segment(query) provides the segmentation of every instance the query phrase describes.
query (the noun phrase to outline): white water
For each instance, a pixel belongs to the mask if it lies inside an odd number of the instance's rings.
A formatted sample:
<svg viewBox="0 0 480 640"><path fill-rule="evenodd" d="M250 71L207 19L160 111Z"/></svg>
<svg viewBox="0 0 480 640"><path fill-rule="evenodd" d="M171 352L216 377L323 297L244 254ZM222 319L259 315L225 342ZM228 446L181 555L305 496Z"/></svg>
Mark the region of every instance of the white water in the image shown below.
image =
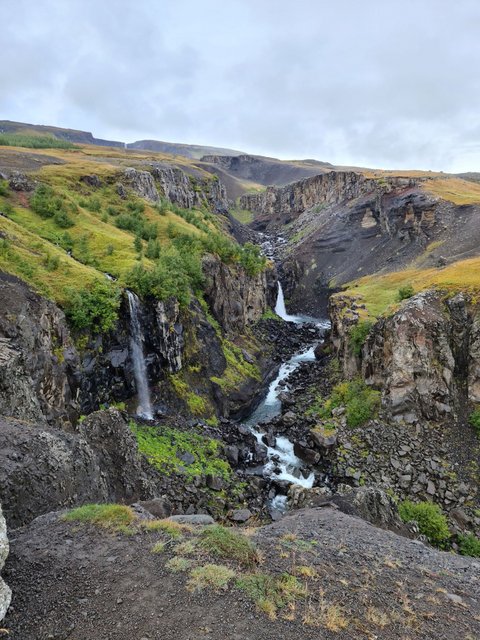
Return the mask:
<svg viewBox="0 0 480 640"><path fill-rule="evenodd" d="M271 383L265 398L251 415L246 422L259 443L264 444L262 438L264 434L255 428L258 423L269 419L279 414L281 410L281 402L278 396L285 387L280 384L303 363L315 361L315 343L308 348L296 354L289 360L282 364L276 377ZM264 476L309 488L313 486L315 479L313 471L306 479L301 472L303 465L302 461L295 455L293 443L284 436L278 436L274 447L267 446L267 461L263 469ZM296 324L313 323L319 328L327 328L329 325L328 321L322 321L308 316L287 314L282 286L279 281L275 312L283 319ZM282 512L286 510L286 496L279 494L271 501L271 508Z"/></svg>
<svg viewBox="0 0 480 640"><path fill-rule="evenodd" d="M136 412L138 416L151 420L153 418L146 366L143 349L144 338L139 315L140 302L137 296L132 292L127 290L127 295L129 304L130 318L130 346L139 403Z"/></svg>

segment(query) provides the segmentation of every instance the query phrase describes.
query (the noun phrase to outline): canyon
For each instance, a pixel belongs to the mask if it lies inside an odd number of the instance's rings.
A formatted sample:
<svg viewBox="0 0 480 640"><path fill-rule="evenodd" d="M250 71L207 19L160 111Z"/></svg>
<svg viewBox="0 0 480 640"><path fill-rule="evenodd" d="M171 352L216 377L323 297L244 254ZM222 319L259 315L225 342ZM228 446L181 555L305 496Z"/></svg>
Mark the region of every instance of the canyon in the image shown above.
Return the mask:
<svg viewBox="0 0 480 640"><path fill-rule="evenodd" d="M479 229L480 187L474 182L443 174L343 168L315 161L288 162L213 149L181 160L152 145L122 149L105 141L75 137L82 150L0 148L0 565L7 585L0 581L0 620L10 607L3 624L13 638L206 637L250 638L240 610L254 618L259 637L317 637L313 620L334 610L343 621L335 631L323 624L324 637L447 638L462 624L465 638L479 635L480 442L476 419L480 397ZM185 592L186 577L203 568L200 547L210 563L218 561L219 548L205 550L205 537L215 521L251 543L267 561L254 569L222 555L230 579L218 590ZM123 526L67 520L90 504L119 507L126 520ZM443 536L438 539L419 517L404 516L411 503L434 511ZM179 620L168 611L173 602L192 598L194 613L183 613L194 631L175 631ZM225 605L235 611L233 629L224 629L219 622ZM261 575L264 606L251 596ZM277 586L286 574L295 595ZM135 592L144 579L149 584L141 597ZM164 547L158 556L149 551L154 543ZM61 587L55 587L56 575L66 576ZM181 557L185 569L170 570Z"/></svg>

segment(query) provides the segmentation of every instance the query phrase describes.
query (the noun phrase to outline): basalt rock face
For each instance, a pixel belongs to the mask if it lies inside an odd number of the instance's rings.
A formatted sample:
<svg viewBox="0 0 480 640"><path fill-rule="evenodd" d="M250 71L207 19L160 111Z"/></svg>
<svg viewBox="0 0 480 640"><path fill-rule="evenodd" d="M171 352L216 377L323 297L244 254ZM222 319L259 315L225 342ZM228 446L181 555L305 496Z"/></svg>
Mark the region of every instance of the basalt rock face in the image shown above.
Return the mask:
<svg viewBox="0 0 480 640"><path fill-rule="evenodd" d="M7 535L6 524L1 505L0 506L0 572L2 570L9 551L9 545ZM0 621L3 620L11 601L11 591L0 576Z"/></svg>
<svg viewBox="0 0 480 640"><path fill-rule="evenodd" d="M201 207L207 205L210 210L219 213L225 213L228 209L228 201L225 186L217 179L206 179L188 175L180 169L169 165L155 164L151 170L153 176L158 182L163 195L172 202L183 208L192 208L197 206Z"/></svg>
<svg viewBox="0 0 480 640"><path fill-rule="evenodd" d="M112 409L108 411L95 413L84 420L73 433L13 419L0 418L0 497L9 526L19 526L46 512L63 507L88 502L131 501L155 495L156 479L155 474L138 453L136 441L125 420L118 411Z"/></svg>
<svg viewBox="0 0 480 640"><path fill-rule="evenodd" d="M55 304L37 295L25 283L14 277L0 272L0 414L38 422L66 422L75 417L77 406L75 400L75 394L68 382L68 366L79 367L79 361L68 331L64 315Z"/></svg>
<svg viewBox="0 0 480 640"><path fill-rule="evenodd" d="M281 271L292 273L286 279L295 280L296 287L290 287L289 295L291 312L307 311L315 316L315 307L328 290L367 274L404 268L415 259L417 267L434 267L452 262L455 256L476 255L480 241L479 206L458 206L429 194L428 189L435 179L419 178L384 177L375 179L353 172L330 172L281 187L270 187L264 193L243 196L242 207L252 209L256 215L252 226L260 231L268 230L286 237L289 241L280 250Z"/></svg>
<svg viewBox="0 0 480 640"><path fill-rule="evenodd" d="M467 295L461 293L451 298L433 290L418 294L405 302L392 316L380 319L371 329L362 349L361 358L354 355L349 342L349 333L359 319L359 307L349 296L335 295L330 302L330 315L332 322L332 343L341 362L344 375L348 377L361 373L367 383L383 391L383 404L396 419L414 422L422 418L433 420L442 420L449 418L465 419L471 404L479 401L480 377L480 310Z"/></svg>
<svg viewBox="0 0 480 640"><path fill-rule="evenodd" d="M161 196L173 203L183 208L206 207L216 213L226 213L228 209L228 201L225 187L217 178L207 179L200 175L188 175L179 168L169 165L155 164L144 170L138 170L134 168L129 168L125 170L121 180L122 184L131 189L140 197L157 204Z"/></svg>
<svg viewBox="0 0 480 640"><path fill-rule="evenodd" d="M228 333L232 331L242 333L248 325L258 321L267 308L267 279L265 270L255 276L250 276L242 269L234 270L220 262L212 256L206 256L203 261L203 269L207 278L207 284L205 290L205 297L215 317Z"/></svg>

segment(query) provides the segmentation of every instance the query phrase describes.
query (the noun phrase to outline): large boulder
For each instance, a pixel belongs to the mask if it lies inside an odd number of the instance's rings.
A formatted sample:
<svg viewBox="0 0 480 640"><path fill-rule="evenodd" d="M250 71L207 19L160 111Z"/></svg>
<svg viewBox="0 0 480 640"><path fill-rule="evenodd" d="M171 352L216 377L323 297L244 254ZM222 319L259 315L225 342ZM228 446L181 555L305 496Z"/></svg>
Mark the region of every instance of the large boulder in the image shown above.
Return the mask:
<svg viewBox="0 0 480 640"><path fill-rule="evenodd" d="M68 433L48 427L23 422L10 418L0 418L0 497L9 525L15 527L28 523L37 516L59 508L90 502L133 501L155 495L156 489L155 473L138 452L136 440L119 411L111 409L94 413L84 420L75 433Z"/></svg>
<svg viewBox="0 0 480 640"><path fill-rule="evenodd" d="M0 572L4 565L9 549L5 519L3 515L1 505L0 506ZM11 598L11 591L0 576L0 621L2 621L10 604Z"/></svg>

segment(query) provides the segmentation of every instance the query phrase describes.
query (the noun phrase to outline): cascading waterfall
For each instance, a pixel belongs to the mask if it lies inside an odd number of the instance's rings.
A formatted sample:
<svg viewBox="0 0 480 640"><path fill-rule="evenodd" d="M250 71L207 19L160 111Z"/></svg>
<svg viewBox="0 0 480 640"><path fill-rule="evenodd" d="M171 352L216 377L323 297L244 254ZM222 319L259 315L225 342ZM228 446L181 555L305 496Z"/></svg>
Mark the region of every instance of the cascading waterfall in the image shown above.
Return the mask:
<svg viewBox="0 0 480 640"><path fill-rule="evenodd" d="M292 315L288 314L285 305L283 289L279 280L278 283L278 290L277 299L275 307L275 313L281 318L286 321L293 322L299 322L299 317Z"/></svg>
<svg viewBox="0 0 480 640"><path fill-rule="evenodd" d="M315 361L314 349L318 339L315 343L304 349L282 364L277 376L271 383L263 401L245 422L259 443L263 443L263 433L257 430L256 426L261 422L272 418L281 412L281 403L279 395L282 388L281 383L303 363ZM267 446L267 462L263 469L263 474L268 477L309 488L313 486L316 476L312 472L306 477L302 474L303 462L294 454L294 444L284 436L278 436L273 447ZM289 315L285 306L283 290L280 282L278 282L278 293L275 310L278 316L287 321L300 325L304 323L312 323L319 329L326 329L329 325L328 321L303 315ZM282 512L286 510L287 496L278 493L271 502L271 509Z"/></svg>
<svg viewBox="0 0 480 640"><path fill-rule="evenodd" d="M143 349L144 338L140 320L140 316L139 312L140 306L140 302L137 296L131 291L127 291L130 316L130 346L139 403L136 412L138 416L151 420L153 418L146 366Z"/></svg>

